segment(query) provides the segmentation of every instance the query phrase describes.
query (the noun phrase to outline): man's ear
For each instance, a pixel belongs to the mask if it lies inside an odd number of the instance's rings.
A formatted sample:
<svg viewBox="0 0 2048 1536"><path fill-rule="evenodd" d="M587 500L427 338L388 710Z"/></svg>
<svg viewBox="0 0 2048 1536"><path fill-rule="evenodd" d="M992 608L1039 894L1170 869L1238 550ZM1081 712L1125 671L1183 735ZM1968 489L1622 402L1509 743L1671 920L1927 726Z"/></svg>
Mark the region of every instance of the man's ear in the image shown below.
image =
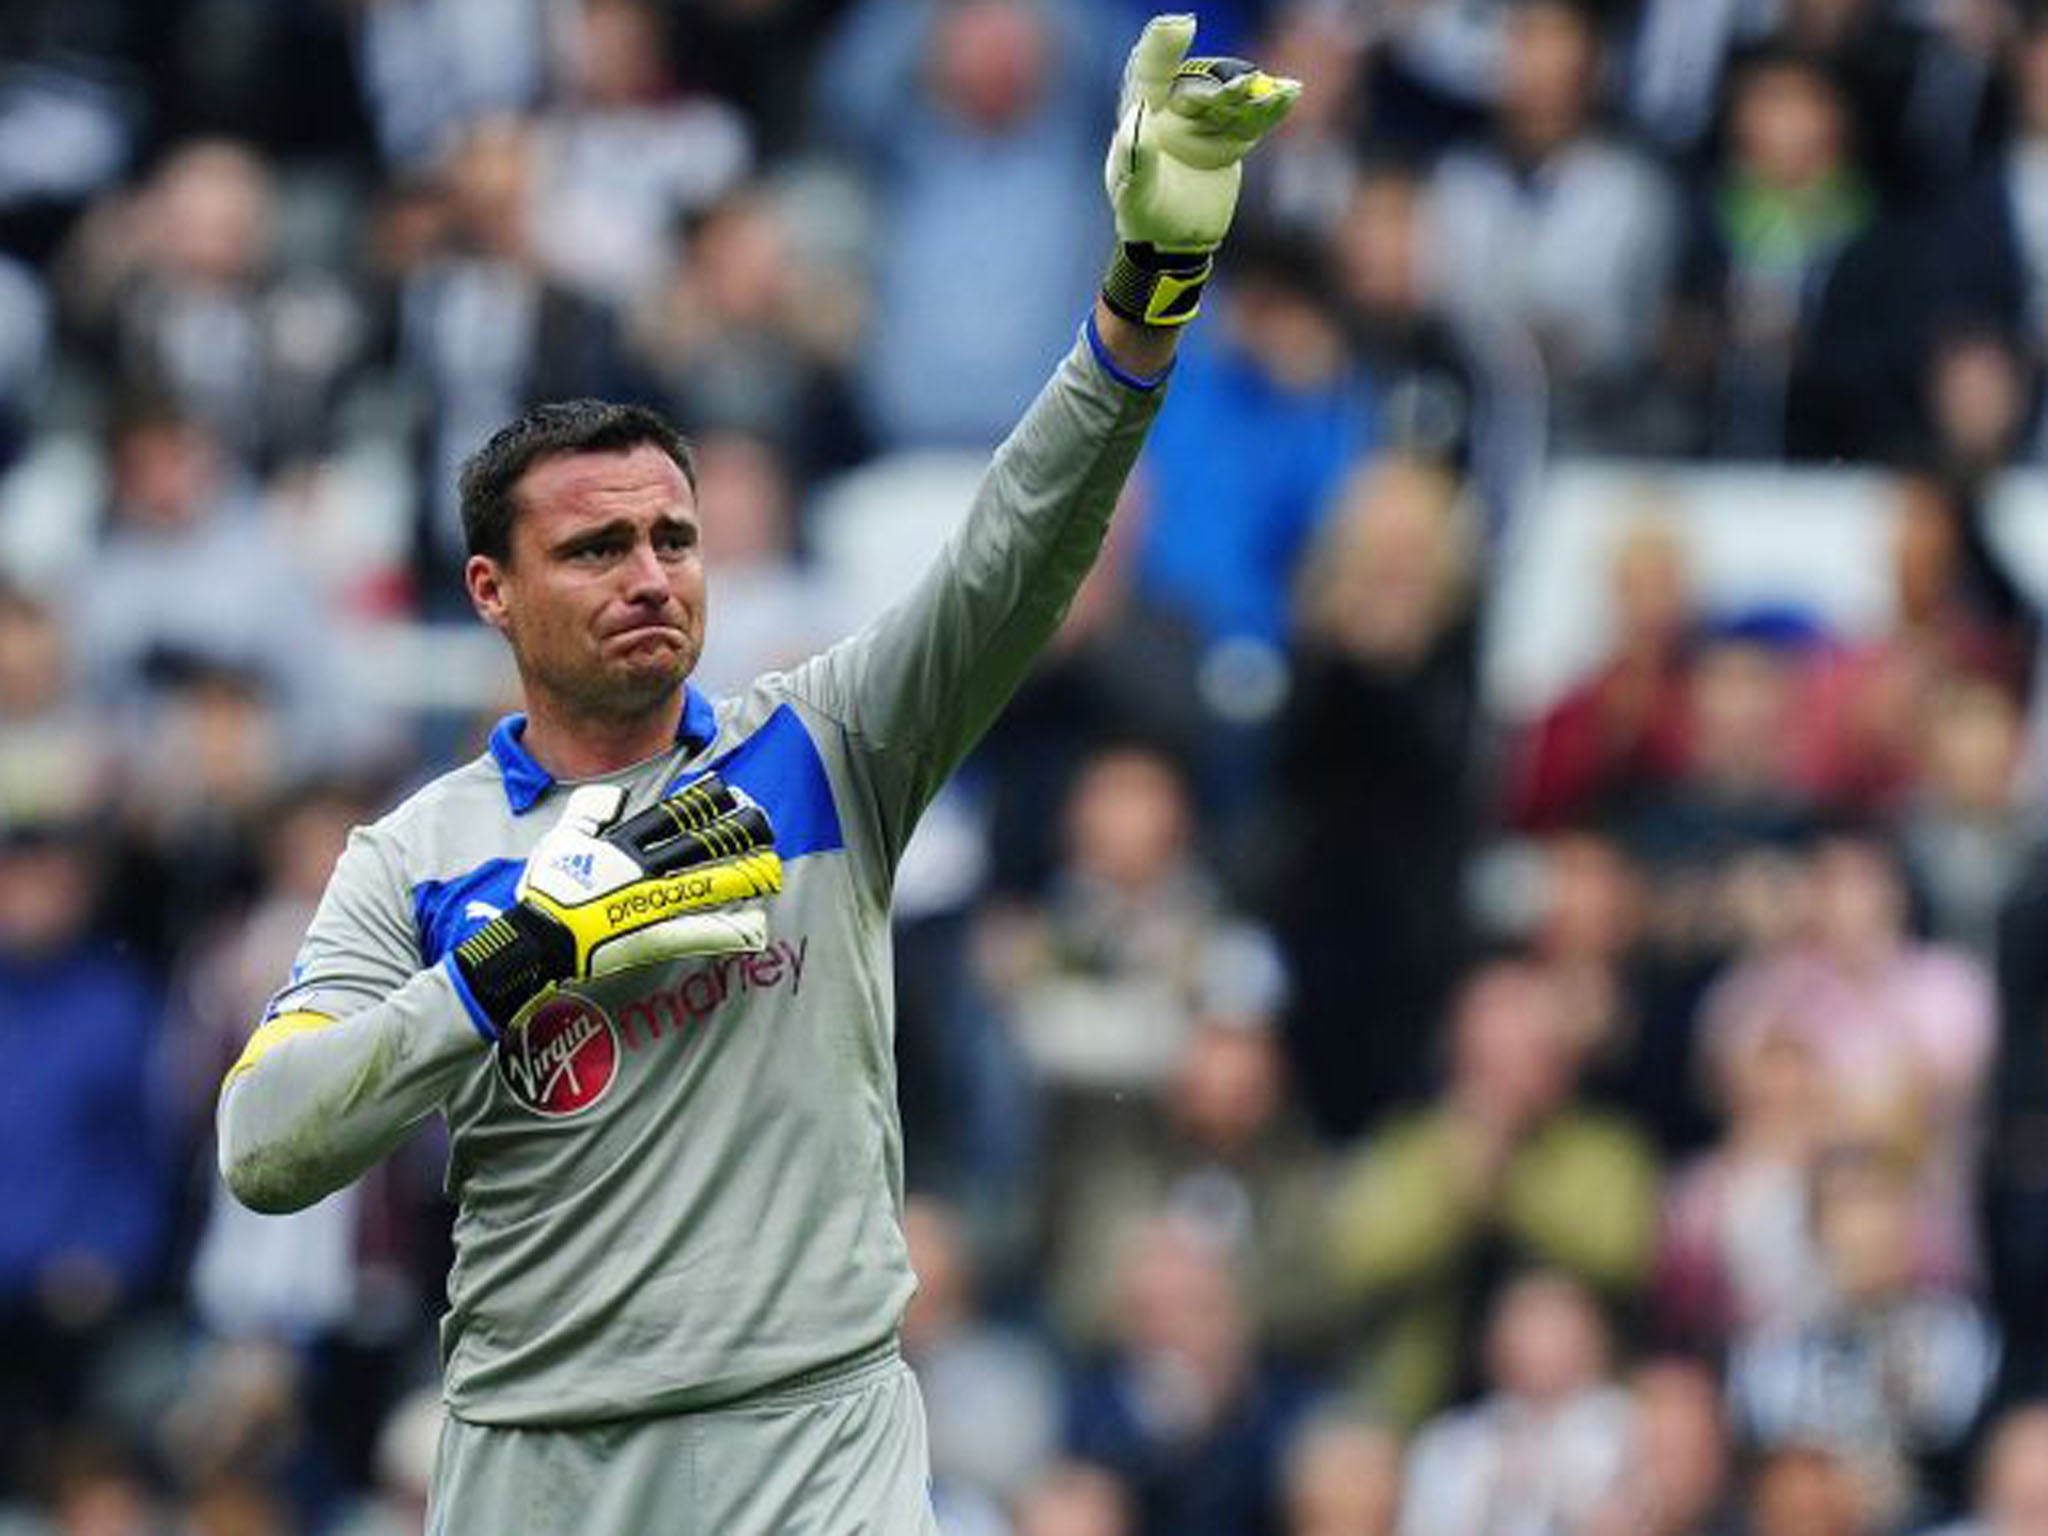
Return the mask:
<svg viewBox="0 0 2048 1536"><path fill-rule="evenodd" d="M509 621L506 574L500 563L485 555L473 555L467 560L464 571L465 585L475 611L485 623L502 633L507 632Z"/></svg>

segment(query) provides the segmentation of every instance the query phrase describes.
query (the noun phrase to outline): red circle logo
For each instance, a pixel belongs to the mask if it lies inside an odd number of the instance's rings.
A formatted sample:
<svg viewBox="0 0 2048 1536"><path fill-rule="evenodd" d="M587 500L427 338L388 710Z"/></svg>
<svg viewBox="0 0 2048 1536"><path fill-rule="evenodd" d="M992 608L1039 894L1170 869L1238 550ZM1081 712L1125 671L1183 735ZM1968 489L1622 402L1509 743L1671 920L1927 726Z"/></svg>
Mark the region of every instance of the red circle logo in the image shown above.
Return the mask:
<svg viewBox="0 0 2048 1536"><path fill-rule="evenodd" d="M562 1118L586 1112L604 1097L618 1073L619 1047L613 1022L601 1006L585 998L564 993L537 1008L525 1025L502 1038L496 1051L500 1074L513 1096L528 1109L549 1118Z"/></svg>

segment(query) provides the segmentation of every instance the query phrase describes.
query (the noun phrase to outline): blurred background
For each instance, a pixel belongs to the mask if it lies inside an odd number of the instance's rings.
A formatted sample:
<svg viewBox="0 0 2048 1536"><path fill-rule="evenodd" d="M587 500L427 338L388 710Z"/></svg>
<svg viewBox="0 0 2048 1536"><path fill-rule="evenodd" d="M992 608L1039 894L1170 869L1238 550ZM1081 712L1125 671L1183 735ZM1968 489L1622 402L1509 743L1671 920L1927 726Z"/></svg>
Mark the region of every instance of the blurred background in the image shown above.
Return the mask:
<svg viewBox="0 0 2048 1536"><path fill-rule="evenodd" d="M1294 120L1252 161L1238 227L1101 565L1033 679L923 825L898 889L899 1047L919 1294L905 1336L931 1408L937 1501L952 1536L2043 1536L2048 1494L2048 734L2037 663L2048 580L2048 6L1987 0L1243 0L1200 5L1202 52L1244 52L1309 84ZM465 613L452 470L488 430L533 400L591 393L656 403L697 437L713 593L707 688L801 657L886 603L959 514L986 455L1072 340L1110 246L1099 171L1134 0L0 0L0 1531L7 1536L377 1536L419 1530L437 1426L435 1332L449 1250L433 1135L310 1212L259 1219L220 1196L210 1136L215 1087L289 963L346 830L470 753L514 695L497 642Z"/></svg>

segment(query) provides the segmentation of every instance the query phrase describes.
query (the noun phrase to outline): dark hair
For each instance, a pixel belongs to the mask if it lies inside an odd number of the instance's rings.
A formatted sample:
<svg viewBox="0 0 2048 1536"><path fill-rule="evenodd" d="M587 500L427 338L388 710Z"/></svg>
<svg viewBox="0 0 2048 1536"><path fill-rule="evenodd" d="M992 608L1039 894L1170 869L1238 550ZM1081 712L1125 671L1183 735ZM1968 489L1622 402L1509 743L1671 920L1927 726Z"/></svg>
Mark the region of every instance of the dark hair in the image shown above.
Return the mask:
<svg viewBox="0 0 2048 1536"><path fill-rule="evenodd" d="M1736 101L1751 89L1753 81L1772 75L1787 73L1799 74L1818 87L1832 100L1847 132L1853 133L1856 125L1843 75L1830 56L1795 43L1767 41L1739 51L1726 72L1723 93L1723 110L1732 113Z"/></svg>
<svg viewBox="0 0 2048 1536"><path fill-rule="evenodd" d="M537 462L564 455L622 451L648 444L660 449L677 464L694 493L697 471L690 442L671 422L649 407L586 398L538 404L499 430L463 464L459 477L460 511L468 552L502 562L509 561L518 483Z"/></svg>
<svg viewBox="0 0 2048 1536"><path fill-rule="evenodd" d="M117 446L136 436L153 431L182 431L195 428L206 430L205 424L167 384L157 379L145 379L130 384L114 397L107 409L103 433L109 442Z"/></svg>

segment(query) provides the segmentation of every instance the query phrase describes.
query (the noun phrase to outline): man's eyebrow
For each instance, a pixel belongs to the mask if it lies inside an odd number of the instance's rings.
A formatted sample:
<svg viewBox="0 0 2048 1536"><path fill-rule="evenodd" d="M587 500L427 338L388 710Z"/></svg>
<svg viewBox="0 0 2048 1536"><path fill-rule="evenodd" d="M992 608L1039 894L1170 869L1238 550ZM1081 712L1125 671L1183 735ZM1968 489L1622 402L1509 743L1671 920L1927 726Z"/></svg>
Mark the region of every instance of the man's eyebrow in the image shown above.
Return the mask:
<svg viewBox="0 0 2048 1536"><path fill-rule="evenodd" d="M573 554L583 549L596 547L623 537L629 539L636 533L636 524L632 518L618 517L593 527L582 529L563 538L549 548L550 555ZM682 508L658 514L652 525L653 532L682 529L694 537L701 528L694 512Z"/></svg>
<svg viewBox="0 0 2048 1536"><path fill-rule="evenodd" d="M633 523L627 518L616 518L594 527L581 529L559 540L549 548L549 554L567 554L615 540L622 536L630 536L633 531Z"/></svg>

